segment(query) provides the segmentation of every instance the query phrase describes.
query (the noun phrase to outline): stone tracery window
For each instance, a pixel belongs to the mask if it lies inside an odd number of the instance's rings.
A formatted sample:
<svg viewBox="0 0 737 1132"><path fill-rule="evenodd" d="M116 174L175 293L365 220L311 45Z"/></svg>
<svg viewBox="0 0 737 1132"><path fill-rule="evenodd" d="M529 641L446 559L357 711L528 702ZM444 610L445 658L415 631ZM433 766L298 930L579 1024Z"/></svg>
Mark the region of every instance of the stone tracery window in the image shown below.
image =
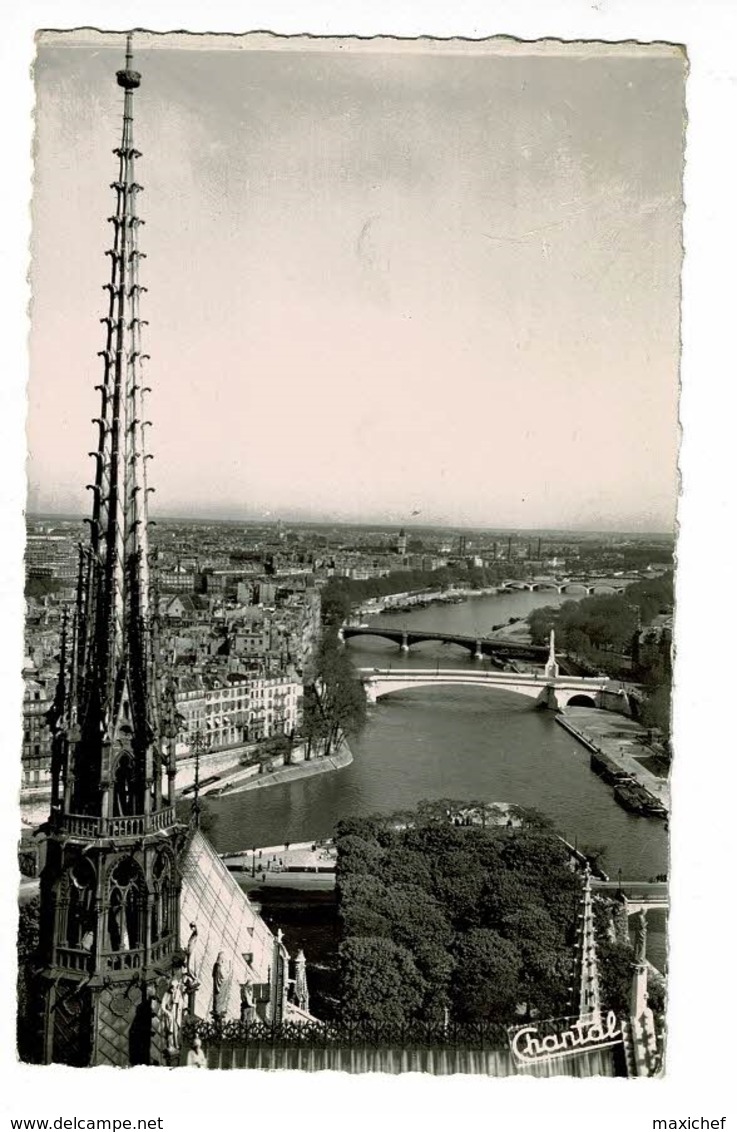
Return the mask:
<svg viewBox="0 0 737 1132"><path fill-rule="evenodd" d="M154 897L152 909L151 941L155 942L171 933L171 899L172 889L171 860L167 853L161 852L154 863L153 878Z"/></svg>
<svg viewBox="0 0 737 1132"><path fill-rule="evenodd" d="M125 858L113 868L110 878L110 897L108 917L108 933L111 951L129 951L141 946L143 942L143 904L145 889L142 873L137 863L131 858Z"/></svg>
<svg viewBox="0 0 737 1132"><path fill-rule="evenodd" d="M68 904L66 918L66 945L71 948L92 951L94 942L95 924L94 902L96 882L95 870L89 861L82 859L72 864L67 874L67 892Z"/></svg>
<svg viewBox="0 0 737 1132"><path fill-rule="evenodd" d="M134 813L134 763L130 754L125 753L120 756L115 769L113 798L114 806L114 816L128 816Z"/></svg>

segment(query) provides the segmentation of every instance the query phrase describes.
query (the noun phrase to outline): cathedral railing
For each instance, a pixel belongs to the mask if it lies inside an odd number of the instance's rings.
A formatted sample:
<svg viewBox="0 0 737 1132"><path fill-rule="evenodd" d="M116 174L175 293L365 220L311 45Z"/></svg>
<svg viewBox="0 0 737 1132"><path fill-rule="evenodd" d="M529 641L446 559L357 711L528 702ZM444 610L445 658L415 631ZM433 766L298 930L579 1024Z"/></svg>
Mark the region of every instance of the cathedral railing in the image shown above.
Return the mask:
<svg viewBox="0 0 737 1132"><path fill-rule="evenodd" d="M170 955L174 949L174 936L169 936L151 945L149 957L151 962L155 963L159 962Z"/></svg>
<svg viewBox="0 0 737 1132"><path fill-rule="evenodd" d="M191 1040L197 1035L205 1045L266 1045L278 1047L298 1046L339 1047L371 1046L376 1047L456 1047L482 1050L508 1048L508 1029L504 1024L487 1021L475 1023L432 1023L419 1021L401 1025L368 1022L283 1021L278 1023L229 1021L195 1018L189 1018L185 1023L186 1036Z"/></svg>
<svg viewBox="0 0 737 1132"><path fill-rule="evenodd" d="M89 837L101 837L101 818L94 816L63 814L58 814L54 823L62 830L74 836Z"/></svg>
<svg viewBox="0 0 737 1132"><path fill-rule="evenodd" d="M82 815L61 813L56 815L53 820L57 829L72 836L95 839L108 837L115 838L138 836L159 831L176 823L175 807L166 808L147 815L136 815L108 818L92 815Z"/></svg>
<svg viewBox="0 0 737 1132"><path fill-rule="evenodd" d="M139 970L145 965L145 948L138 948L129 950L103 953L101 957L101 966L104 971L113 972L127 972Z"/></svg>
<svg viewBox="0 0 737 1132"><path fill-rule="evenodd" d="M174 823L176 819L175 811L174 807L168 807L149 816L150 828L153 831L157 831Z"/></svg>
<svg viewBox="0 0 737 1132"><path fill-rule="evenodd" d="M92 965L92 956L89 950L77 949L59 946L55 948L55 964L66 969L80 972L84 972L90 970Z"/></svg>
<svg viewBox="0 0 737 1132"><path fill-rule="evenodd" d="M141 970L145 965L146 953L144 947L122 951L103 952L101 959L102 970L108 972L127 972ZM55 950L54 959L55 965L76 972L85 972L91 970L93 965L93 955L89 950L77 949L59 945ZM148 963L157 963L167 958L174 951L174 937L170 936L150 946L148 958Z"/></svg>

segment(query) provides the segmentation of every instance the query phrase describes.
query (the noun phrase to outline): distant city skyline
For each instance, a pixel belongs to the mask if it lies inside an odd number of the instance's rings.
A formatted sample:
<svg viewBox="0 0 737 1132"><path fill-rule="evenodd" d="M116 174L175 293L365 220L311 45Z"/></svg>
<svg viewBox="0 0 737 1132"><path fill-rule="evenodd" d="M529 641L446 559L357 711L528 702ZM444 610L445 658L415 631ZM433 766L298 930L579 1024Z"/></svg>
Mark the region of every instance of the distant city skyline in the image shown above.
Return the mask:
<svg viewBox="0 0 737 1132"><path fill-rule="evenodd" d="M153 514L245 521L323 522L636 533L673 531L677 492L679 295L684 56L675 48L630 45L612 49L508 44L410 47L222 40L208 48L205 40L141 35L135 45L135 64L143 73L134 133L141 159L145 305L151 395ZM94 446L105 259L120 101L113 80L124 38L76 33L42 37L38 50L29 408L29 511L87 512L85 452Z"/></svg>
<svg viewBox="0 0 737 1132"><path fill-rule="evenodd" d="M162 524L208 524L266 526L293 525L300 528L337 526L346 528L391 531L406 530L409 534L429 532L476 534L486 536L519 538L587 537L601 535L608 537L634 537L645 540L652 539L672 540L675 533L671 530L630 531L611 528L502 527L421 522L417 520L392 523L357 519L313 518L306 519L288 515L230 517L207 514L158 514L155 519ZM27 511L26 518L28 523L69 522L83 524L86 520L85 512L45 511Z"/></svg>

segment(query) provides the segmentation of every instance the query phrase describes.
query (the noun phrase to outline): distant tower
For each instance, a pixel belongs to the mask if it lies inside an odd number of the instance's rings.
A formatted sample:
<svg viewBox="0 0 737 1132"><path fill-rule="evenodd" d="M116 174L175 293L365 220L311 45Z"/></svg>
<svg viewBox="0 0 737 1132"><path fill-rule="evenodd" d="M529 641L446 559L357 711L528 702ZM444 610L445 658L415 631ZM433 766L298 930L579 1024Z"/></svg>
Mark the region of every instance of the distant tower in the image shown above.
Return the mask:
<svg viewBox="0 0 737 1132"><path fill-rule="evenodd" d="M467 554L468 541L467 536L463 535L459 535L459 556L463 557Z"/></svg>
<svg viewBox="0 0 737 1132"><path fill-rule="evenodd" d="M397 537L396 548L397 554L403 556L406 554L407 546L407 536L404 528L401 528Z"/></svg>
<svg viewBox="0 0 737 1132"><path fill-rule="evenodd" d="M545 677L552 679L556 679L559 675L559 666L556 659L555 650L555 631L551 628L549 642L549 655L545 667Z"/></svg>
<svg viewBox="0 0 737 1132"><path fill-rule="evenodd" d="M141 334L138 233L136 160L140 155L133 143L133 97L141 76L133 69L131 39L128 35L125 65L116 78L124 93L122 137L117 155L110 275L100 391L100 405L89 541L80 551L80 567L68 662L62 657L56 698L50 719L53 733L52 792L45 866L41 878L41 951L44 1017L42 1060L79 1066L160 1063L163 1059L155 1015L172 971L181 963L179 930L180 854L185 831L175 820L174 726L163 726L157 700L154 593L150 582L145 439L147 429Z"/></svg>

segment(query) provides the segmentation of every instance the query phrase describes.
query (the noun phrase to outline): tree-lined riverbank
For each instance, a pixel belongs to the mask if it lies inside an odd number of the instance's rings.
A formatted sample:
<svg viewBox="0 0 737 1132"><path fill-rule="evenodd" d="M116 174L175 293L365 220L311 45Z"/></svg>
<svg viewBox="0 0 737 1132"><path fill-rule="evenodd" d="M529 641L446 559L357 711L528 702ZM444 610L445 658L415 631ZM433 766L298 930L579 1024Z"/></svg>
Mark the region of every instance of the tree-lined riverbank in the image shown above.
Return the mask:
<svg viewBox="0 0 737 1132"><path fill-rule="evenodd" d="M271 789L215 799L208 804L219 817L215 843L222 852L247 845L332 837L338 818L414 807L420 798L460 797L499 798L545 811L571 843L608 845L604 867L613 876L620 866L627 877L644 879L667 871L667 837L662 823L646 821L624 811L612 801L611 788L590 771L588 751L556 724L553 713L537 712L525 698L504 692L485 692L471 688L436 688L399 693L369 709L366 727L350 744L355 761L340 772L273 785ZM525 592L481 597L462 604L434 607L405 614L407 627L476 634L516 617L523 619L537 606L567 600L565 596ZM414 647L403 655L395 645L377 638L355 638L344 646L356 667L428 668L436 666L480 669L484 662L473 661L465 650L430 642ZM376 624L396 625L396 615L386 614L376 618Z"/></svg>
<svg viewBox="0 0 737 1132"><path fill-rule="evenodd" d="M241 780L235 776L214 792L216 796L230 796L244 792L292 782L347 767L353 762L353 756L347 742L343 740L339 748L331 755L321 755L277 769L267 773Z"/></svg>

